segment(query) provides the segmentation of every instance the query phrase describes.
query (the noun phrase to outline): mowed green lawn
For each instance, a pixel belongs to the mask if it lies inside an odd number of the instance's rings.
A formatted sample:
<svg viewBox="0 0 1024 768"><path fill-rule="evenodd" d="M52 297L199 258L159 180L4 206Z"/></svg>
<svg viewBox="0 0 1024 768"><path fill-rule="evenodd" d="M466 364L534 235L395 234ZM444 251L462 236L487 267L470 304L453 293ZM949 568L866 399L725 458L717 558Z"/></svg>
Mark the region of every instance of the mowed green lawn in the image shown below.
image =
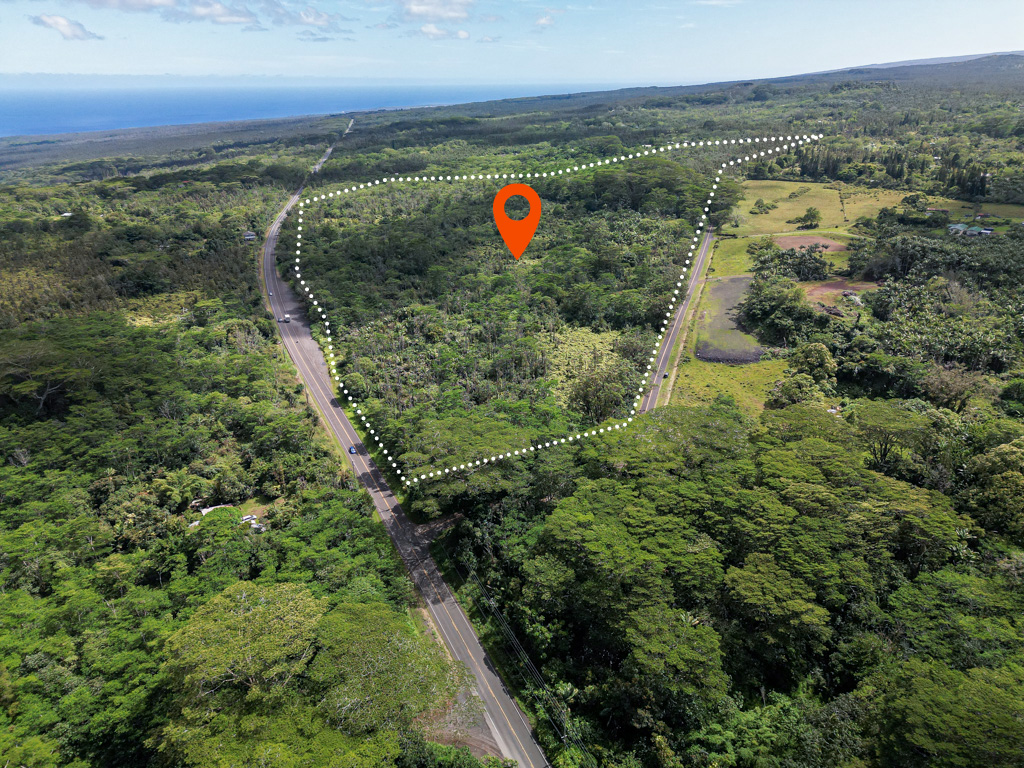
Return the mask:
<svg viewBox="0 0 1024 768"><path fill-rule="evenodd" d="M752 270L751 258L747 251L749 244L760 238L754 237L745 237L734 239L720 239L716 240L708 274L709 277L726 277L747 274Z"/></svg>
<svg viewBox="0 0 1024 768"><path fill-rule="evenodd" d="M842 228L846 223L840 203L839 191L822 184L796 182L751 180L743 183L745 194L737 205L735 212L739 227L730 222L722 227L722 233L733 234L741 237L789 232L796 230L797 225L789 222L805 213L808 207L816 207L822 214L820 229ZM762 199L767 203L773 203L778 207L763 214L749 213L757 199Z"/></svg>

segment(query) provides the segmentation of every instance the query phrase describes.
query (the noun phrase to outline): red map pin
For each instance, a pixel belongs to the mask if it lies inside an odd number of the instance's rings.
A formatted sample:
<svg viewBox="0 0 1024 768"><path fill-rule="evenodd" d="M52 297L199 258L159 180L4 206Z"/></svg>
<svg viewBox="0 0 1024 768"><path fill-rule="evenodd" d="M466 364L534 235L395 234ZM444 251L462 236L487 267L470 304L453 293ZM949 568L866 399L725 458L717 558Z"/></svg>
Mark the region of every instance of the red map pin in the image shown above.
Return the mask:
<svg viewBox="0 0 1024 768"><path fill-rule="evenodd" d="M524 253L536 231L541 215L541 201L538 195L530 186L520 183L505 185L494 198L493 211L496 224L504 241L517 261ZM528 215L520 220L511 219L506 215L504 206L507 200L514 196L522 196L529 202L530 208Z"/></svg>

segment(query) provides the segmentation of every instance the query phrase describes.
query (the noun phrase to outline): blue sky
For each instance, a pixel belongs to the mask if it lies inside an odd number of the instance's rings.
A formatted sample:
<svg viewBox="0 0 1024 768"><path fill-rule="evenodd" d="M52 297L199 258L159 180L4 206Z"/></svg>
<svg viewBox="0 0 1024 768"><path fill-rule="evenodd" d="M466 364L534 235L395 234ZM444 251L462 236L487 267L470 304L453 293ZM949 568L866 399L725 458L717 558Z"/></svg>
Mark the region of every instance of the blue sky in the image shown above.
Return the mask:
<svg viewBox="0 0 1024 768"><path fill-rule="evenodd" d="M1024 0L1013 0L699 0L616 2L604 0L566 4L483 0L159 0L0 0L0 73L45 72L58 73L222 76L311 76L444 83L578 83L667 84L775 76L890 61L1024 48Z"/></svg>

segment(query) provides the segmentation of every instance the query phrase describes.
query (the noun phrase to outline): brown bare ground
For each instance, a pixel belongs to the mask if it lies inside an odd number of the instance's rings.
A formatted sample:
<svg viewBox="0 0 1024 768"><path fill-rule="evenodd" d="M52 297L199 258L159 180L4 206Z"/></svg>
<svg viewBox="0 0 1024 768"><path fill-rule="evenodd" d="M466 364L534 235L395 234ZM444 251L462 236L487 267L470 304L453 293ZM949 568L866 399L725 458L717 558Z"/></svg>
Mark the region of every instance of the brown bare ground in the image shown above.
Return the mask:
<svg viewBox="0 0 1024 768"><path fill-rule="evenodd" d="M776 244L782 249L797 248L804 246L809 246L816 243L822 245L826 251L843 251L847 250L847 245L825 237L815 236L807 235L809 236L782 236L774 238Z"/></svg>
<svg viewBox="0 0 1024 768"><path fill-rule="evenodd" d="M878 288L879 284L874 282L850 281L843 279L836 279L828 281L803 283L807 298L812 302L820 302L825 305L835 306L842 296L842 291L851 291L858 294L865 291Z"/></svg>
<svg viewBox="0 0 1024 768"><path fill-rule="evenodd" d="M438 743L451 746L467 748L476 758L501 757L501 751L485 719L483 704L474 692L465 692L460 694L458 703L450 707L447 711L433 712L421 717L418 722L429 739Z"/></svg>

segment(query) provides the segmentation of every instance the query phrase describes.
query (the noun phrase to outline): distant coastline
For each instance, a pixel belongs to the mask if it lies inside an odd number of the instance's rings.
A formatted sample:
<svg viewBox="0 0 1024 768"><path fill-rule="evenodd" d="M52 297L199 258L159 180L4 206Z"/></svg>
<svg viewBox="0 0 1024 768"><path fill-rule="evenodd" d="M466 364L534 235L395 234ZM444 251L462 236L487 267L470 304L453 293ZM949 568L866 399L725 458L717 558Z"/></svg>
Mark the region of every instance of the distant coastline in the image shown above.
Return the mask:
<svg viewBox="0 0 1024 768"><path fill-rule="evenodd" d="M542 86L513 84L480 86L338 86L292 87L271 86L159 88L49 88L33 89L0 87L0 137L49 135L124 129L282 118L298 116L334 114L354 111L443 105L594 89L593 85Z"/></svg>

